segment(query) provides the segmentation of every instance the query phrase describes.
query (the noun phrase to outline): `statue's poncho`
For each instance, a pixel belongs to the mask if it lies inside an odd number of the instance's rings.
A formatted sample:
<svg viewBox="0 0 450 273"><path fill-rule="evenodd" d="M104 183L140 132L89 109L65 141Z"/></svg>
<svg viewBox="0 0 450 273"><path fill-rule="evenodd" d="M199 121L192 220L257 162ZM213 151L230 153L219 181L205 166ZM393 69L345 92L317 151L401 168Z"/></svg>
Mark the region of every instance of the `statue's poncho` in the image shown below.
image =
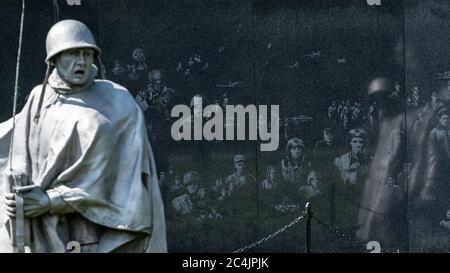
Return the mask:
<svg viewBox="0 0 450 273"><path fill-rule="evenodd" d="M92 80L88 87L83 90L73 90L64 85L57 73L53 71L46 89L39 121L34 122L42 86L38 86L33 89L22 111L16 115L16 123L12 164L14 171L26 173L31 182L47 190L57 191L73 213L57 214L47 213L32 220L32 252L65 252L68 241L79 241L84 246L95 245L94 251L103 252L117 251L150 252L167 252L163 203L158 185L152 151L148 140L143 114L128 91L124 88L112 82L104 80ZM12 128L12 119L0 124L0 170L2 174L9 169L8 155ZM8 229L8 218L5 214L3 202L6 182L2 176L0 196L0 252L11 251Z"/></svg>

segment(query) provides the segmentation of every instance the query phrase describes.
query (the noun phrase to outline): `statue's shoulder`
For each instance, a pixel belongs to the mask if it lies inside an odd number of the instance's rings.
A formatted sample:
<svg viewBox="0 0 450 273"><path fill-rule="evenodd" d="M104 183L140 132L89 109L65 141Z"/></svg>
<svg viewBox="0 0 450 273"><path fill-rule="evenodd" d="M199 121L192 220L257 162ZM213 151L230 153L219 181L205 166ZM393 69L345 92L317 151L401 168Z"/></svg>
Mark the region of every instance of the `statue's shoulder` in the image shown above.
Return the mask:
<svg viewBox="0 0 450 273"><path fill-rule="evenodd" d="M129 93L128 89L121 85L115 82L108 80L103 80L97 79L96 78L95 83L99 90L106 91L112 92L111 91L118 94L112 94L114 95L118 95L122 92L125 92L129 94Z"/></svg>
<svg viewBox="0 0 450 273"><path fill-rule="evenodd" d="M95 89L97 94L99 94L107 106L108 110L115 114L132 115L137 112L137 105L134 98L128 90L128 89L124 87L117 83L107 80L95 80Z"/></svg>
<svg viewBox="0 0 450 273"><path fill-rule="evenodd" d="M116 101L123 104L122 106L124 107L129 103L133 102L134 104L134 99L128 89L121 85L112 81L106 80L95 80L96 90L98 92L100 92L111 100L112 100L112 102Z"/></svg>
<svg viewBox="0 0 450 273"><path fill-rule="evenodd" d="M42 87L43 85L41 84L36 85L33 89L32 87L32 89L28 95L27 94L26 100L33 98L34 98L40 95L42 91ZM46 88L47 89L51 88L51 87L47 85Z"/></svg>

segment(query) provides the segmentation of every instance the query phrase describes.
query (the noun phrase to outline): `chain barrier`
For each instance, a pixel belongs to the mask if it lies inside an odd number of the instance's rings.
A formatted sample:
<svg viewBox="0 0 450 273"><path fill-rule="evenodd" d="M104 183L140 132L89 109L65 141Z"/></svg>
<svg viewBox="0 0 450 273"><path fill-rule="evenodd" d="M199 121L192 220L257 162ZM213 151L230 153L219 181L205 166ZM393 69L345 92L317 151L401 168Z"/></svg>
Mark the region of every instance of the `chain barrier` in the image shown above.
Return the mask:
<svg viewBox="0 0 450 273"><path fill-rule="evenodd" d="M336 234L337 236L338 237L343 238L355 244L361 245L365 247L367 246L367 243L354 239L352 236L342 232L337 229L333 228L332 226L327 224L321 220L319 218L315 217L314 213L312 213L311 218L313 219L319 224L330 231L332 233Z"/></svg>
<svg viewBox="0 0 450 273"><path fill-rule="evenodd" d="M375 241L365 242L355 239L350 235L343 232L327 224L326 223L315 216L314 213L311 213L311 218L313 219L319 224L327 229L332 233L336 234L338 238L339 237L345 239L357 245L361 245L362 246L366 249L368 250L369 243L374 242L379 243ZM383 251L383 253L399 253L399 249L395 252L387 251Z"/></svg>
<svg viewBox="0 0 450 273"><path fill-rule="evenodd" d="M316 217L314 213L308 211L308 203L305 210L302 215L298 217L294 220L288 224L284 226L275 232L267 236L260 240L241 248L234 251L231 253L241 253L245 251L260 245L265 242L279 235L295 225L301 220L306 218L310 219L314 219L317 223L330 231L331 233L336 235L336 237L342 238L356 245L359 245L369 250L368 248L367 248L370 242L364 242L356 239L352 236L341 231L335 228ZM392 253L385 250L384 253ZM392 252L394 253L399 253L398 252Z"/></svg>
<svg viewBox="0 0 450 273"><path fill-rule="evenodd" d="M285 231L295 225L301 220L305 218L306 216L305 212L303 212L303 214L290 223L281 228L275 232L264 238L251 244L234 251L231 253L241 253L247 250L255 247L277 236Z"/></svg>

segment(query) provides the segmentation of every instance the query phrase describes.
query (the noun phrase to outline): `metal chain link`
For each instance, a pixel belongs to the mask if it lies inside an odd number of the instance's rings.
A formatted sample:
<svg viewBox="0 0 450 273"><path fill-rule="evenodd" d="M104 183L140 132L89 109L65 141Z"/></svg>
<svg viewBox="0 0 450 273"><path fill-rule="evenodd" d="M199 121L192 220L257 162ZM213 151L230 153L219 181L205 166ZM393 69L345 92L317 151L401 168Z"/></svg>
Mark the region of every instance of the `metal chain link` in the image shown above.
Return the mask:
<svg viewBox="0 0 450 273"><path fill-rule="evenodd" d="M280 229L266 237L258 241L239 249L232 252L233 253L241 253L247 250L257 246L277 236L282 233L286 230L297 224L300 220L304 219L306 215L303 212L303 214L290 223L286 225Z"/></svg>
<svg viewBox="0 0 450 273"><path fill-rule="evenodd" d="M340 237L345 239L355 244L361 245L365 247L367 246L367 243L355 239L350 235L344 233L323 222L323 221L316 217L315 216L313 213L311 216L312 220L313 219L318 223L329 230L331 232L339 236L336 237Z"/></svg>
<svg viewBox="0 0 450 273"><path fill-rule="evenodd" d="M293 221L281 228L275 232L264 238L251 244L234 251L231 253L241 253L247 250L255 247L279 235L285 231L298 223L298 222L306 217L306 210L302 215L297 218ZM311 213L311 218L315 220L319 224L327 229L331 232L335 234L339 237L358 245L360 245L366 248L368 243L367 242L363 242L353 238L351 235L344 233L333 227L327 224L315 216L314 213ZM386 251L385 251L385 253L391 253Z"/></svg>
<svg viewBox="0 0 450 273"><path fill-rule="evenodd" d="M365 248L366 246L367 248L368 242L363 242L355 239L350 235L344 233L340 231L325 223L321 220L318 218L312 213L311 218L324 227L330 230L331 232L337 234L339 238L340 237L352 242L352 243L364 246ZM396 251L383 251L383 253L399 253L400 251L398 250Z"/></svg>

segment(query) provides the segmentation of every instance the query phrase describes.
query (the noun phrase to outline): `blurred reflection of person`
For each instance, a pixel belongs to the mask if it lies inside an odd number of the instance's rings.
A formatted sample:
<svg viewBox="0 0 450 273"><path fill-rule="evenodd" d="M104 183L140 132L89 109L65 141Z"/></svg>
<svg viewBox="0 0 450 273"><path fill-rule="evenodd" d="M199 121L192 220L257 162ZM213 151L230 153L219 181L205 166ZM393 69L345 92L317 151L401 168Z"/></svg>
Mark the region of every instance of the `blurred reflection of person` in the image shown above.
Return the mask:
<svg viewBox="0 0 450 273"><path fill-rule="evenodd" d="M383 78L376 78L368 85L368 94L370 99L376 101L380 121L377 134L374 154L367 180L365 182L361 200L361 206L359 211L357 236L362 240L374 240L380 242L383 249L388 250L406 249L408 236L405 192L407 179L398 179L407 176L408 178L410 173L398 174L408 169L410 165L406 163L405 115L399 101L392 98L391 85L390 80Z"/></svg>

